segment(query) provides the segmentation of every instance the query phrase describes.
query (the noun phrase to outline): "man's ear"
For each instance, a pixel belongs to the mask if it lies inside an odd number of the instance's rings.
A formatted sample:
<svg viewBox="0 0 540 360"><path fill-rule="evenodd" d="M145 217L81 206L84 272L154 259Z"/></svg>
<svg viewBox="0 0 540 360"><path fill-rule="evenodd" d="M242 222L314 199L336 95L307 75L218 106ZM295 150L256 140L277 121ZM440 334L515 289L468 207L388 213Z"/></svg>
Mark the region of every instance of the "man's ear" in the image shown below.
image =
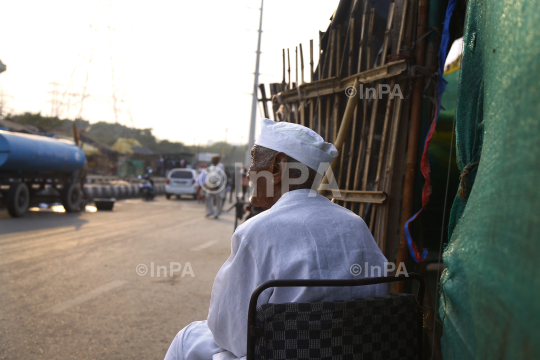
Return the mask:
<svg viewBox="0 0 540 360"><path fill-rule="evenodd" d="M273 174L273 181L274 185L275 185L281 182L285 173L287 170L287 157L283 152L279 152L275 155L273 165L274 165Z"/></svg>

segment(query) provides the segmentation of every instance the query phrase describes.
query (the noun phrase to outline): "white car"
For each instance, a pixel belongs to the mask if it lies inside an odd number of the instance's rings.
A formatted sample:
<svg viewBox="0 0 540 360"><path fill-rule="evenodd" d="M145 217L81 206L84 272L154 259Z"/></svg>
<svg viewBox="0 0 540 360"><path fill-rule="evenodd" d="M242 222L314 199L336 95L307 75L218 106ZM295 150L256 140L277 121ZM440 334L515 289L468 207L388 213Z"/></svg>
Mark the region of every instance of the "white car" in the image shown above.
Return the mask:
<svg viewBox="0 0 540 360"><path fill-rule="evenodd" d="M196 199L197 197L197 187L195 183L197 175L197 171L192 169L183 168L181 169L172 169L167 176L165 193L167 199L168 199L175 194L179 199L181 195L189 195Z"/></svg>

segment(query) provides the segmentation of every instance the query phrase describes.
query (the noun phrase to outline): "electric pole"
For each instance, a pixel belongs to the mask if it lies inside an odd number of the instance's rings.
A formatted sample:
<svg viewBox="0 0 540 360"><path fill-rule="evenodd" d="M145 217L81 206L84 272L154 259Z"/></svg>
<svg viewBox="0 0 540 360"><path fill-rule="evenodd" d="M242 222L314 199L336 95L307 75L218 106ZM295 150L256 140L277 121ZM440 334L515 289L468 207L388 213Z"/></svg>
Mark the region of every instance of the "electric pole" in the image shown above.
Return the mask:
<svg viewBox="0 0 540 360"><path fill-rule="evenodd" d="M259 69L261 49L262 26L263 12L263 4L264 0L261 0L260 15L260 19L258 35L258 39L256 57L256 63L255 67L252 105L251 112L251 116L249 134L249 140L247 145L246 154L246 159L245 164L247 170L251 166L251 156L250 151L254 144L255 139L256 117L257 113L258 101L258 91Z"/></svg>
<svg viewBox="0 0 540 360"><path fill-rule="evenodd" d="M52 99L47 102L51 102L51 117L58 117L61 104L59 104L60 100L58 98L59 93L58 88L59 84L56 80L53 82L49 83L49 85L52 85L53 89L52 91L49 91L46 93L51 94Z"/></svg>

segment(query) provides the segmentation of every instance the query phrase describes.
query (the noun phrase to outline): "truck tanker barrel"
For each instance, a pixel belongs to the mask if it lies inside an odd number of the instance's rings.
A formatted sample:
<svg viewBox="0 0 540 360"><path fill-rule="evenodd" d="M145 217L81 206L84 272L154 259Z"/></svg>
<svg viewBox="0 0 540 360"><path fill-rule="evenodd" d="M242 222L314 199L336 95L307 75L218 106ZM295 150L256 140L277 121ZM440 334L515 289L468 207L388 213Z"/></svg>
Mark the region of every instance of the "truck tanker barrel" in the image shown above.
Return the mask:
<svg viewBox="0 0 540 360"><path fill-rule="evenodd" d="M43 136L9 132L0 130L0 203L5 204L10 215L14 217L19 217L25 214L30 205L46 201L51 202L61 201L66 211L71 212L78 211L81 203L81 192L77 182L76 171L83 167L85 160L85 154L79 147L69 142Z"/></svg>
<svg viewBox="0 0 540 360"><path fill-rule="evenodd" d="M0 130L0 172L4 171L33 172L73 172L79 170L83 165L85 161L85 154L79 147L74 144L49 137L4 131Z"/></svg>

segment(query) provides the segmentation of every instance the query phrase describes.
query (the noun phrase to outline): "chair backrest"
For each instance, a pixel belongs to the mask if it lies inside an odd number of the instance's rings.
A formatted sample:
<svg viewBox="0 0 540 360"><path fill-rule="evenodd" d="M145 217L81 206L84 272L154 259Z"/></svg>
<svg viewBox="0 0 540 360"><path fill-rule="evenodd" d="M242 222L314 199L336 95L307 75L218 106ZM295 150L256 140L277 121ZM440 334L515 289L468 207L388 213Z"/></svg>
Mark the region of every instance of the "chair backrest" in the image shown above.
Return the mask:
<svg viewBox="0 0 540 360"><path fill-rule="evenodd" d="M391 277L351 280L277 280L263 284L253 293L248 322L248 360L297 359L421 359L422 335L422 301L424 293L424 283L418 274L408 274L420 282L418 300L411 294L396 294L383 297L376 297L339 301L300 303L268 303L255 308L257 296L267 287L290 286L339 286L349 286L398 281L407 279Z"/></svg>
<svg viewBox="0 0 540 360"><path fill-rule="evenodd" d="M343 359L362 354L370 359L418 359L418 305L414 296L410 294L397 294L384 297L367 298L345 301L301 303L265 304L257 308L256 330L259 334L255 341L255 359L267 360L278 359Z"/></svg>

